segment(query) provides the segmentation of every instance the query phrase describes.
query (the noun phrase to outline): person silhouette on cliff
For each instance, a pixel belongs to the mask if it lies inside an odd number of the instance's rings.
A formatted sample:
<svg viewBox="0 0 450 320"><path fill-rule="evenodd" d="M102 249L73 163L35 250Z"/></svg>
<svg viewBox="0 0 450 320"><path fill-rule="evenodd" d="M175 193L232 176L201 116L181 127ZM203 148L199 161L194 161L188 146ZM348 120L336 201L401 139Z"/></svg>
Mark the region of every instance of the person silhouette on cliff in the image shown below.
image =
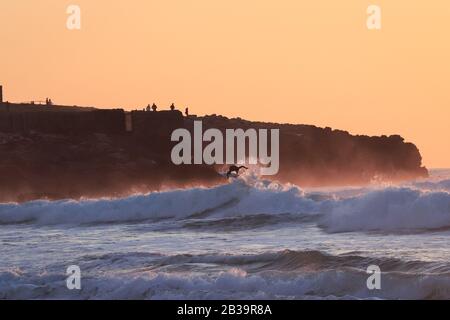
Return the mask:
<svg viewBox="0 0 450 320"><path fill-rule="evenodd" d="M239 175L239 170L243 168L244 169L248 169L247 167L243 166L239 166L239 167L235 165L231 165L228 170L227 174L226 175L228 179L230 175L230 174L234 172L235 172L236 175Z"/></svg>

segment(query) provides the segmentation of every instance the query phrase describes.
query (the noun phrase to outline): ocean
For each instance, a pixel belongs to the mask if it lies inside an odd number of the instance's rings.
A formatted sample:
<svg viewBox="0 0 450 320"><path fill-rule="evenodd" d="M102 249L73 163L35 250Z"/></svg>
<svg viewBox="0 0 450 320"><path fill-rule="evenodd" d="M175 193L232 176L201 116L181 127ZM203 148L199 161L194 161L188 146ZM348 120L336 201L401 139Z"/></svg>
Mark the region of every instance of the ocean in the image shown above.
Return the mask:
<svg viewBox="0 0 450 320"><path fill-rule="evenodd" d="M250 171L227 184L209 188L181 189L137 195L119 199L36 201L19 204L0 204L0 299L450 299L450 170L431 170L430 178L398 185L380 184L358 187L304 189L298 186L281 184L265 180ZM68 290L66 269L72 265L79 266L81 273L81 290ZM373 264L380 268L381 289L369 289L367 268Z"/></svg>

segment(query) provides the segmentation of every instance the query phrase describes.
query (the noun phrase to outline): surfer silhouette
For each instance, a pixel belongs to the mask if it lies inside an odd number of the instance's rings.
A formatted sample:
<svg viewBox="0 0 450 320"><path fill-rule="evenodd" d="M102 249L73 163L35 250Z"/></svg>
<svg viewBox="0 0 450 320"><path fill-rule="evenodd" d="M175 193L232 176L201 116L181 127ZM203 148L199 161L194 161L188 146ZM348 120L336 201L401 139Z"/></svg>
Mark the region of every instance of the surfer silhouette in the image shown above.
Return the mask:
<svg viewBox="0 0 450 320"><path fill-rule="evenodd" d="M239 167L235 165L231 165L228 170L227 174L226 175L228 179L230 175L230 174L234 172L235 172L236 175L239 175L239 170L243 168L244 169L248 169L247 167L243 166L239 166Z"/></svg>

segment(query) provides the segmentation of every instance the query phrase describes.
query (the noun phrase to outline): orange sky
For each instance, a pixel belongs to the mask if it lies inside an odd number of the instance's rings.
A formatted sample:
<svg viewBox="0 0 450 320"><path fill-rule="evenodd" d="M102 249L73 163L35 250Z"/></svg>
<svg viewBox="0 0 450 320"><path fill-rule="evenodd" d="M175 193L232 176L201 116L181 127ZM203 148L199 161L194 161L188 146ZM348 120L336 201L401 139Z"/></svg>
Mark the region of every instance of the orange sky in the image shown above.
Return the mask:
<svg viewBox="0 0 450 320"><path fill-rule="evenodd" d="M450 0L419 1L401 0L308 0L229 0L225 1L207 0L72 0L10 0L0 2L0 82L4 87L4 99L12 101L42 100L49 96L56 103L134 109L155 101L161 108L173 102L180 107L189 106L191 113L236 116L254 120L312 124L348 130L352 133L376 135L398 133L418 146L428 167L450 167ZM366 10L369 4L379 4L382 10L382 31L369 31L366 27ZM82 29L77 31L66 30L66 9L69 4L79 4L82 15Z"/></svg>

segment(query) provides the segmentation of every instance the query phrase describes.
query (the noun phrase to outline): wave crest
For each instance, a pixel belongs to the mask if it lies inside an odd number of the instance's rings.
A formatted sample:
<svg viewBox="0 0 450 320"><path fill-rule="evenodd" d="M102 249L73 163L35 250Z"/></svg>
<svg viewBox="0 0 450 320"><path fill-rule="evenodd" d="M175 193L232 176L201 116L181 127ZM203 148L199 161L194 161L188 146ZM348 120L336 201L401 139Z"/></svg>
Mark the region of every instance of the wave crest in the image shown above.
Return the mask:
<svg viewBox="0 0 450 320"><path fill-rule="evenodd" d="M117 223L148 221L157 221L163 219L187 219L184 223L174 226L192 228L249 228L285 222L291 224L301 224L307 222L314 222L326 232L374 231L404 232L450 228L450 193L443 191L431 191L408 187L360 190L350 198L345 193L341 198L337 192L309 194L292 185L285 185L248 176L236 180L231 183L210 188L184 189L133 196L121 199L41 201L34 201L22 204L0 204L0 224L31 223L42 225Z"/></svg>
<svg viewBox="0 0 450 320"><path fill-rule="evenodd" d="M418 190L406 188L388 188L383 190L373 191L359 197L344 200L335 202L324 210L325 214L320 223L321 226L330 232L365 231L391 231L408 230L437 229L450 227L450 194L445 192L426 192Z"/></svg>
<svg viewBox="0 0 450 320"><path fill-rule="evenodd" d="M315 206L314 201L305 198L300 189L293 186L288 187L267 181L258 181L252 184L247 181L239 179L232 183L211 188L202 188L184 189L140 195L119 199L83 200L79 201L71 200L49 201L45 200L33 201L21 204L0 204L0 224L7 224L32 222L43 225L133 222L173 218L178 219L193 217L199 218L215 214L221 217L258 214L264 213L271 214L308 211Z"/></svg>

